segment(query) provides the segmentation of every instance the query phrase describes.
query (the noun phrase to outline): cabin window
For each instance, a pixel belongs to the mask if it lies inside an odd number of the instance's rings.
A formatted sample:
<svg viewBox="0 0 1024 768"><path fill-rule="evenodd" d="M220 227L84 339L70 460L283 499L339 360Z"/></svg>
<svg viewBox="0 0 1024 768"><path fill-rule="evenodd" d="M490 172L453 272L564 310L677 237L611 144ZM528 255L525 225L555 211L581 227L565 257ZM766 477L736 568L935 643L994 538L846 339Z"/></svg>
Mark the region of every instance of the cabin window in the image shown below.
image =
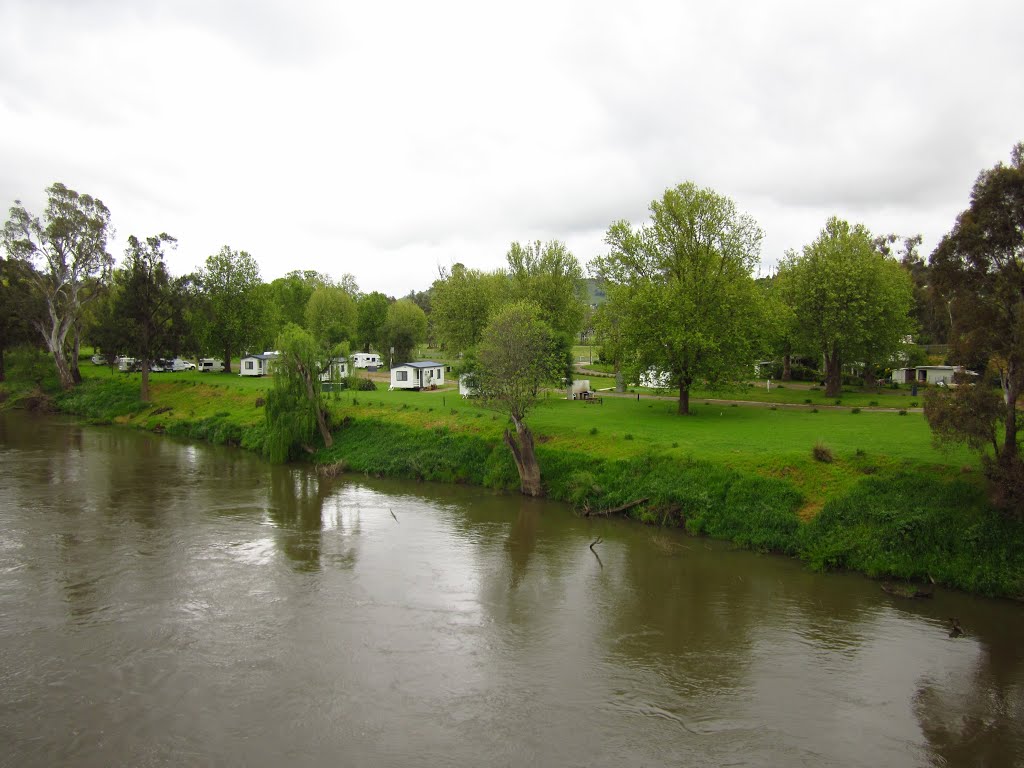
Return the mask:
<svg viewBox="0 0 1024 768"><path fill-rule="evenodd" d="M396 381L408 381L408 372L404 370L399 370L401 371L396 371Z"/></svg>
<svg viewBox="0 0 1024 768"><path fill-rule="evenodd" d="M253 368L253 362L251 361L247 361L246 364L246 369L248 370L252 370Z"/></svg>
<svg viewBox="0 0 1024 768"><path fill-rule="evenodd" d="M436 374L437 378L441 378L442 376L442 370L440 369L436 369Z"/></svg>

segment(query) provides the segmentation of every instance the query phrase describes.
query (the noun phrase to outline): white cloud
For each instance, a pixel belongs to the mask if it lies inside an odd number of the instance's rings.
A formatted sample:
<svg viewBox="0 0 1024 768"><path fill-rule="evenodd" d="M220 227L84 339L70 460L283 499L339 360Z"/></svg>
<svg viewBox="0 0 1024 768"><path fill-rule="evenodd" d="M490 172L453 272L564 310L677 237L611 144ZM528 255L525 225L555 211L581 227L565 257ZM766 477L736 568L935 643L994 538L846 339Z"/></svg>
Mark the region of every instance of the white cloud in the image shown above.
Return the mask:
<svg viewBox="0 0 1024 768"><path fill-rule="evenodd" d="M1024 124L1024 103L1018 96L1024 70L1010 2L900 3L561 4L399 3L348 5L325 2L37 2L10 0L0 7L1 202L21 199L38 211L46 185L56 180L103 198L114 214L119 252L127 235L168 231L180 240L171 268L189 271L225 243L254 253L267 280L296 267L355 274L362 288L398 295L428 286L440 265L499 266L511 240L563 238L583 262L601 252L603 231L615 219L643 220L649 201L673 184L689 179L733 197L766 231L763 255L767 262L814 239L829 214L863 222L875 230L926 234L926 252L953 223L979 170L1007 157Z"/></svg>

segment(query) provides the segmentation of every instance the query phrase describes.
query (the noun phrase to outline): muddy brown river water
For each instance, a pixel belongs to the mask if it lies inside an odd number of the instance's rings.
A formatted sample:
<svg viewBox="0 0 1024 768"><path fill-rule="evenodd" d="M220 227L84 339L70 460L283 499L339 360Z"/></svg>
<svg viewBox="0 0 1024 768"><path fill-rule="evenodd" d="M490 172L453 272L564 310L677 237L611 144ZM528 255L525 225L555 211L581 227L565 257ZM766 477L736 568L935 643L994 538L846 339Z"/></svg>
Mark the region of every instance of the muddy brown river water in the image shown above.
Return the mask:
<svg viewBox="0 0 1024 768"><path fill-rule="evenodd" d="M191 444L136 432L0 413L0 766L921 766L1024 765L1024 606L943 591L928 601L901 601L859 575L808 573L796 562L621 521L578 519L566 507L473 489L347 477L326 481L302 468L270 466L240 451ZM948 637L949 616L958 616L967 634Z"/></svg>

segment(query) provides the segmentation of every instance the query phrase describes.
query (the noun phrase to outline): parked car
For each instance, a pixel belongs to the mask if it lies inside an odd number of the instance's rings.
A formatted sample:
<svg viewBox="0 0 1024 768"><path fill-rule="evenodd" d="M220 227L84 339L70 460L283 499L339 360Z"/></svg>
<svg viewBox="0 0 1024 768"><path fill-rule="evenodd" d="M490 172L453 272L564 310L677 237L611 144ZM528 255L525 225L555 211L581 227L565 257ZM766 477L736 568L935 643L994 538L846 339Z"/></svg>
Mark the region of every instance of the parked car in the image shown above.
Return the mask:
<svg viewBox="0 0 1024 768"><path fill-rule="evenodd" d="M98 366L107 365L108 361L106 356L101 354L95 354L91 357L91 361L94 365Z"/></svg>
<svg viewBox="0 0 1024 768"><path fill-rule="evenodd" d="M170 364L170 369L175 372L196 370L196 364L188 360L183 359L179 357L175 357Z"/></svg>
<svg viewBox="0 0 1024 768"><path fill-rule="evenodd" d="M221 372L225 369L222 361L218 359L208 358L199 359L199 364L198 368L199 372Z"/></svg>

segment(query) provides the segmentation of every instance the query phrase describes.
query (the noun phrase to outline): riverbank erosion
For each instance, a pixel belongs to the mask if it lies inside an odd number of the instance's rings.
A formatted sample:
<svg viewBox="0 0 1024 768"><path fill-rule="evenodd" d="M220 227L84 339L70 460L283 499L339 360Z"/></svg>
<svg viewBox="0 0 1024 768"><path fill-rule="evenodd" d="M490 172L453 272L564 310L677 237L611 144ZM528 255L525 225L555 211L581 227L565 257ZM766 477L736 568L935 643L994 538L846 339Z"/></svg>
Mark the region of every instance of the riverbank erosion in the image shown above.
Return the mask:
<svg viewBox="0 0 1024 768"><path fill-rule="evenodd" d="M616 515L728 541L742 547L797 557L814 569L849 569L875 577L941 584L979 594L1020 599L1024 596L1024 525L1001 516L988 503L980 473L960 464L936 464L892 451L887 453L847 447L830 421L812 425L814 429L834 436L827 462L815 458L811 449L787 452L771 441L783 430L802 436L804 416L744 408L719 410L685 421L661 419L650 404L583 405L553 400L536 418L537 450L546 496L569 503L582 515ZM501 439L503 417L448 393L344 392L329 400L335 444L308 457L325 473L346 472L477 486L513 494L519 483L513 459ZM178 376L153 383L151 403L139 401L137 384L128 376L93 377L67 394L46 394L54 409L97 423L116 424L263 453L266 441L262 389L233 377ZM842 416L857 429L880 430L864 416ZM41 395L8 390L8 408L29 394L37 410ZM879 415L908 432L914 423L893 414ZM669 425L665 435L646 422ZM712 435L732 436L720 446ZM636 408L620 415L614 408Z"/></svg>

